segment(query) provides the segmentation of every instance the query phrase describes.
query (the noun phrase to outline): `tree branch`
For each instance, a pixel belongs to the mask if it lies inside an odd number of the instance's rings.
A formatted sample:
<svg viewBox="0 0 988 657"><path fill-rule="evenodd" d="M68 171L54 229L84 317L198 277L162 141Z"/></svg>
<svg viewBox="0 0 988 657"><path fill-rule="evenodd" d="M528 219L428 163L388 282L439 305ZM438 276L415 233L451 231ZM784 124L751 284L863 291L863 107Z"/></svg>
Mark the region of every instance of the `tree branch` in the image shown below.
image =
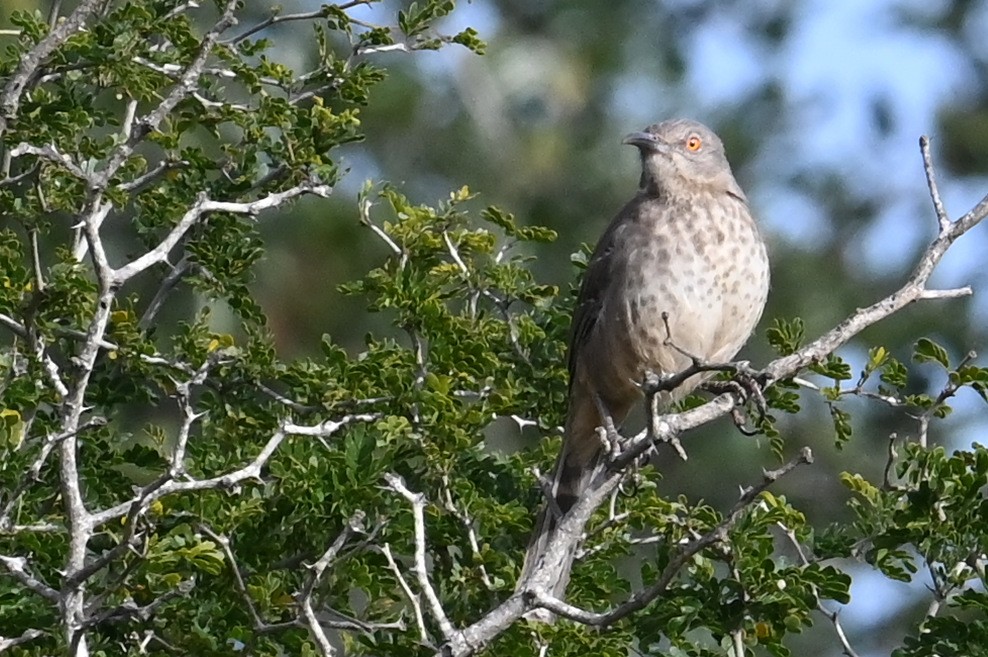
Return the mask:
<svg viewBox="0 0 988 657"><path fill-rule="evenodd" d="M54 602L58 602L61 596L58 591L49 586L28 570L27 561L24 557L12 557L4 555L0 555L0 565L3 565L8 573L25 587L47 600Z"/></svg>
<svg viewBox="0 0 988 657"><path fill-rule="evenodd" d="M25 631L18 637L6 638L0 635L0 653L4 652L8 649L26 643L42 636L45 634L43 631L35 629L30 629Z"/></svg>
<svg viewBox="0 0 988 657"><path fill-rule="evenodd" d="M116 284L120 285L154 265L166 261L170 252L199 219L203 215L214 212L224 212L236 214L256 215L262 211L281 206L288 201L303 195L310 194L326 198L332 193L332 186L314 182L305 182L282 192L272 193L255 201L243 202L229 202L209 200L204 194L200 194L199 198L159 244L146 253L127 264L113 271L111 277Z"/></svg>
<svg viewBox="0 0 988 657"><path fill-rule="evenodd" d="M322 422L314 427L301 426L290 423L283 424L268 440L254 459L239 469L206 479L181 481L170 480L160 484L156 483L150 485L133 499L127 501L93 514L91 520L93 527L98 527L127 514L136 503L143 511L153 502L166 496L178 493L206 490L224 490L229 489L246 480L259 477L261 471L288 435L303 435L325 437L331 436L347 425L356 422L367 422L376 420L379 416L375 414L355 414L345 416L339 420Z"/></svg>
<svg viewBox="0 0 988 657"><path fill-rule="evenodd" d="M84 26L89 17L103 6L108 0L83 0L69 16L59 24L27 54L21 57L16 70L10 77L0 93L0 135L6 132L9 121L15 118L18 112L21 98L23 93L45 59Z"/></svg>
<svg viewBox="0 0 988 657"><path fill-rule="evenodd" d="M404 577L394 557L389 544L385 543L380 549L397 580L400 587L412 606L418 628L419 628L421 641L427 645L431 645L430 637L425 624L425 621L418 595L414 593Z"/></svg>
<svg viewBox="0 0 988 657"><path fill-rule="evenodd" d="M394 474L387 474L385 478L389 487L409 501L412 506L414 520L415 544L415 555L414 559L416 576L419 586L426 598L432 615L438 624L445 640L449 641L458 633L447 616L436 592L430 581L426 560L426 534L424 516L424 511L426 504L425 497L420 493L414 493L408 489L400 477Z"/></svg>
<svg viewBox="0 0 988 657"><path fill-rule="evenodd" d="M645 607L662 594L689 560L703 549L723 540L745 510L756 501L758 496L776 481L801 465L813 463L813 457L809 447L804 447L798 455L778 469L764 472L762 481L745 489L739 499L721 522L697 539L681 546L654 583L634 595L630 599L607 612L600 613L584 611L552 598L543 588L529 592L538 604L559 615L590 625L605 627Z"/></svg>

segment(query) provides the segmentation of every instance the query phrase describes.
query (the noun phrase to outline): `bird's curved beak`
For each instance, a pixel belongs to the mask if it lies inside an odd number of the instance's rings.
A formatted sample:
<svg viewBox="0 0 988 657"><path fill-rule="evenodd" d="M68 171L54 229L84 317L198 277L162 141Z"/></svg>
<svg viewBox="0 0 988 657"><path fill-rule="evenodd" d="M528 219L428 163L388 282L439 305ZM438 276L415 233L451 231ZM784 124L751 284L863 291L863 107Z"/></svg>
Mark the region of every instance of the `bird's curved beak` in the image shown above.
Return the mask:
<svg viewBox="0 0 988 657"><path fill-rule="evenodd" d="M658 136L652 133L644 131L630 133L625 137L622 143L628 145L633 145L642 149L651 151L664 152L668 152L668 145L664 142L660 140Z"/></svg>

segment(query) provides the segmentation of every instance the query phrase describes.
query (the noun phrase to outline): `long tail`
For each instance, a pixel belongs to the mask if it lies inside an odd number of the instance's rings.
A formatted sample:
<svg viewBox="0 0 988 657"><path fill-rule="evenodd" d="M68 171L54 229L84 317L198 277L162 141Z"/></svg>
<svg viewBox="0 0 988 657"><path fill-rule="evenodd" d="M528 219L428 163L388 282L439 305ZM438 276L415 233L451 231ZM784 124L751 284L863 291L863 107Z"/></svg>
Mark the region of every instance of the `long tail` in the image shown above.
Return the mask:
<svg viewBox="0 0 988 657"><path fill-rule="evenodd" d="M596 405L589 394L580 394L580 390L572 389L569 401L569 411L565 428L563 446L552 473L551 499L543 507L536 521L535 527L527 549L517 589L525 588L536 572L550 566L553 570L546 580L550 583L547 593L560 600L564 598L576 552L577 545L563 559L549 566L544 561L547 544L553 535L559 519L569 511L585 491L602 452L602 445L596 430L601 421ZM550 622L552 615L542 610L531 615L534 619Z"/></svg>

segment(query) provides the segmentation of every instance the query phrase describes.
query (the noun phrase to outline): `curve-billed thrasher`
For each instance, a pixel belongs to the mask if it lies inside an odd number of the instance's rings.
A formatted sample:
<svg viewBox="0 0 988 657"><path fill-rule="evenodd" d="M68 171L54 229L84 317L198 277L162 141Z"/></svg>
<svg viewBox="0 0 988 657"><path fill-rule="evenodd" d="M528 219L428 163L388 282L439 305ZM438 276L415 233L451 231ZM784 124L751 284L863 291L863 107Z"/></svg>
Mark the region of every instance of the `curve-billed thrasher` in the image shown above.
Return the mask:
<svg viewBox="0 0 988 657"><path fill-rule="evenodd" d="M519 582L522 587L535 569L557 520L556 509L565 515L585 490L604 447L595 429L603 424L598 404L608 412L615 425L620 425L641 394L639 385L649 371L661 377L676 374L691 365L691 356L712 363L728 362L746 342L762 314L769 287L769 267L764 243L747 205L747 199L732 174L721 140L706 126L691 120L670 120L628 135L623 142L640 148L642 174L638 194L614 217L596 246L585 273L572 322L569 350L570 388L563 446L554 471L552 490L554 501L543 510ZM569 579L572 554L550 580L552 593L561 600ZM666 405L684 397L703 379L695 376L662 399Z"/></svg>

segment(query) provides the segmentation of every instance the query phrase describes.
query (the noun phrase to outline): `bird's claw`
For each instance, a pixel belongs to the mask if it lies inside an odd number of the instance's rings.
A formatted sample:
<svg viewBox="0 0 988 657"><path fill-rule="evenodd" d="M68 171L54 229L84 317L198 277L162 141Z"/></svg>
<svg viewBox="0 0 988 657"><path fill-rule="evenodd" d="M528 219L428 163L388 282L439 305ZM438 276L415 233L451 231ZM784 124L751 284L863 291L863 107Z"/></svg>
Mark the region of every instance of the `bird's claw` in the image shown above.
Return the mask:
<svg viewBox="0 0 988 657"><path fill-rule="evenodd" d="M731 380L709 381L703 384L704 389L717 394L730 393L736 396L738 403L731 411L732 420L740 432L745 435L752 436L761 433L760 429L754 428L748 428L748 419L744 409L749 403L754 406L756 413L755 427L759 426L767 415L768 410L767 405L763 392L763 386L766 382L764 373L753 370L747 362L739 363Z"/></svg>

